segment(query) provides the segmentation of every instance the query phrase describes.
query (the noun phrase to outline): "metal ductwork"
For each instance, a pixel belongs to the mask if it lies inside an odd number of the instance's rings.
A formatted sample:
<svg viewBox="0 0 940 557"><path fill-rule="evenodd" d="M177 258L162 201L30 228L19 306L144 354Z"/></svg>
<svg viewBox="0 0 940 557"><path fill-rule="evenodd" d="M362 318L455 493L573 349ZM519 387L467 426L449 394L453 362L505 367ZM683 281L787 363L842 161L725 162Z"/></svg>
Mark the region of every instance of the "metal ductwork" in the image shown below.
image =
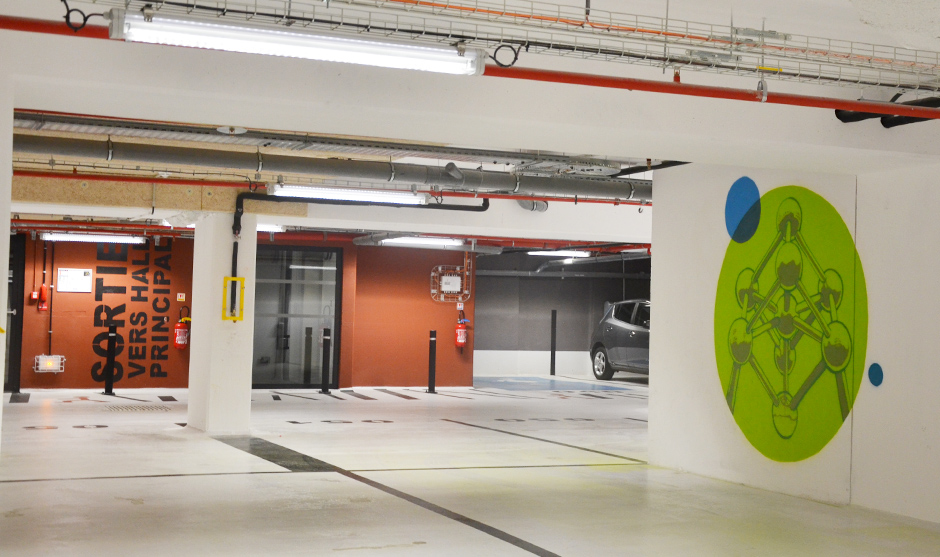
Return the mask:
<svg viewBox="0 0 940 557"><path fill-rule="evenodd" d="M559 266L566 267L576 265L582 265L629 261L641 259L647 259L651 257L649 253L643 252L629 252L615 255L583 258L574 258L553 260L543 263L536 269L535 273L541 273L547 268Z"/></svg>
<svg viewBox="0 0 940 557"><path fill-rule="evenodd" d="M530 200L517 200L520 207L527 211L534 212L543 212L547 211L548 207L548 202L544 201Z"/></svg>
<svg viewBox="0 0 940 557"><path fill-rule="evenodd" d="M564 195L649 202L652 198L652 186L650 180L618 180L587 178L527 176L488 171L459 169L453 163L440 167L382 162L327 159L167 146L14 134L14 152L108 161L130 161L174 165L232 169L255 173L262 171L289 174L305 174L340 179L384 182L411 186L415 185L474 193L497 192L525 195Z"/></svg>

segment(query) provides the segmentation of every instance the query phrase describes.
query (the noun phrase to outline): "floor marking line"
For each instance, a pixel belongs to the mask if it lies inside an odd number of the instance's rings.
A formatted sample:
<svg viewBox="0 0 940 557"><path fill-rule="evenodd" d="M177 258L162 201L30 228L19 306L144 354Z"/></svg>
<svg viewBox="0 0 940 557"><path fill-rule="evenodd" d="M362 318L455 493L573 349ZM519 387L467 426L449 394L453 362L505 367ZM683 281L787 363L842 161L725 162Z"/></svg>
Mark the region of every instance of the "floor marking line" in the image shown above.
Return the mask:
<svg viewBox="0 0 940 557"><path fill-rule="evenodd" d="M304 399L317 401L320 400L316 398L303 396L289 393L278 392L276 391L272 391L272 394L273 393L284 396L290 396Z"/></svg>
<svg viewBox="0 0 940 557"><path fill-rule="evenodd" d="M590 393L584 392L581 393L581 395L586 397L590 397L599 399L603 399L610 400L610 398L608 397L598 395Z"/></svg>
<svg viewBox="0 0 940 557"><path fill-rule="evenodd" d="M489 525L449 510L425 500L349 471L261 438L239 436L237 437L215 437L216 440L285 468L293 472L335 472L343 476L374 488L477 530L541 557L561 557L561 556Z"/></svg>
<svg viewBox="0 0 940 557"><path fill-rule="evenodd" d="M372 400L372 401L376 400L375 398L371 397L358 393L355 392L351 390L341 390L343 393L354 397L357 398L365 400Z"/></svg>
<svg viewBox="0 0 940 557"><path fill-rule="evenodd" d="M243 451L294 472L324 472L337 471L334 466L309 456L258 437L247 437L243 436L227 437L214 437L214 439L235 448Z"/></svg>
<svg viewBox="0 0 940 557"><path fill-rule="evenodd" d="M289 474L289 471L256 471L252 472L220 472L216 473L170 474L139 475L121 476L80 477L64 478L40 478L9 480L0 480L0 484L15 483L25 483L44 482L67 481L106 480L136 479L159 478L173 478L192 477L215 476L249 475L256 474Z"/></svg>
<svg viewBox="0 0 940 557"><path fill-rule="evenodd" d="M369 479L349 471L341 469L335 469L339 474L399 498L430 511L475 529L540 557L561 557L560 555L535 545L494 527L463 515L457 513L425 500Z"/></svg>
<svg viewBox="0 0 940 557"><path fill-rule="evenodd" d="M138 399L124 396L115 394L111 394L113 395L106 395L108 396L112 396L116 398L120 398L134 401L143 402L152 402L147 400L142 399Z"/></svg>
<svg viewBox="0 0 940 557"><path fill-rule="evenodd" d="M161 401L166 402L176 402L177 400L174 396L164 395L159 395L158 397Z"/></svg>
<svg viewBox="0 0 940 557"><path fill-rule="evenodd" d="M632 466L639 466L640 463L631 462L626 463L592 464L563 464L541 465L516 465L494 466L441 467L417 468L368 469L361 469L349 470L356 473L379 472L416 471L448 471L471 470L485 470L492 469L496 470L511 469L563 468L582 467Z"/></svg>
<svg viewBox="0 0 940 557"><path fill-rule="evenodd" d="M643 464L648 464L647 462L637 459L578 446L522 434L489 427L472 424L444 418L443 421L501 433L520 437L543 442L553 444L570 448L617 458Z"/></svg>
<svg viewBox="0 0 940 557"><path fill-rule="evenodd" d="M443 396L448 397L464 399L469 400L476 400L471 397L465 397L439 392L437 392L433 394L435 394L439 396ZM406 390L414 392L427 392L414 389L404 389Z"/></svg>
<svg viewBox="0 0 940 557"><path fill-rule="evenodd" d="M637 418L626 417L623 419L625 419L642 422L644 423L648 423L648 420L637 419Z"/></svg>
<svg viewBox="0 0 940 557"><path fill-rule="evenodd" d="M526 399L545 400L541 397L528 396L508 394L498 393L494 393L473 387L471 387L471 391L472 390L478 393L490 396L497 397L519 399Z"/></svg>
<svg viewBox="0 0 940 557"><path fill-rule="evenodd" d="M405 399L412 400L420 400L410 396L392 391L387 389L383 389L375 389L378 391L398 397Z"/></svg>
<svg viewBox="0 0 940 557"><path fill-rule="evenodd" d="M11 403L29 403L30 393L11 393L9 401Z"/></svg>

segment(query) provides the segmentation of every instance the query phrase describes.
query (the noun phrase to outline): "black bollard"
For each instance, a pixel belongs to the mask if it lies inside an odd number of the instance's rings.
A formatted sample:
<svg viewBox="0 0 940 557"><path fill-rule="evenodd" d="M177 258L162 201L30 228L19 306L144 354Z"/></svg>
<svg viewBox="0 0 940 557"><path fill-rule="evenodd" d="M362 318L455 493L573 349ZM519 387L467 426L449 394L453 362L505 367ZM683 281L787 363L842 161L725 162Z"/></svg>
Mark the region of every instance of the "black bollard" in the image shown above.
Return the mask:
<svg viewBox="0 0 940 557"><path fill-rule="evenodd" d="M551 345L550 368L550 375L554 377L556 368L556 344L557 322L557 310L553 309L551 313Z"/></svg>
<svg viewBox="0 0 940 557"><path fill-rule="evenodd" d="M436 394L435 388L436 372L436 330L430 330L429 351L429 364L428 387L427 392L431 394Z"/></svg>
<svg viewBox="0 0 940 557"><path fill-rule="evenodd" d="M330 394L330 373L331 351L331 329L325 328L323 331L323 356L321 376L321 388L320 392L323 394Z"/></svg>
<svg viewBox="0 0 940 557"><path fill-rule="evenodd" d="M116 352L116 325L110 325L108 333L107 350L107 360L105 366L105 390L103 394L113 396L114 372Z"/></svg>

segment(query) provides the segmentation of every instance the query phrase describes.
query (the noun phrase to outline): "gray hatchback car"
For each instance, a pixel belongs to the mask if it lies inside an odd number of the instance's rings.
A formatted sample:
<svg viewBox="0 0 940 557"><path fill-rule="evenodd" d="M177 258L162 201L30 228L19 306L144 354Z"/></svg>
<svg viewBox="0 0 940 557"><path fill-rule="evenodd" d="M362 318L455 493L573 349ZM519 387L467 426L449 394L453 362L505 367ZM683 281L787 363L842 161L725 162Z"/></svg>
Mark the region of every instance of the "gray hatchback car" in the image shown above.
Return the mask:
<svg viewBox="0 0 940 557"><path fill-rule="evenodd" d="M628 371L649 374L649 349L650 301L643 299L634 299L606 305L604 316L595 328L591 342L591 357L593 365L593 372L596 378L606 380L610 379L615 371Z"/></svg>

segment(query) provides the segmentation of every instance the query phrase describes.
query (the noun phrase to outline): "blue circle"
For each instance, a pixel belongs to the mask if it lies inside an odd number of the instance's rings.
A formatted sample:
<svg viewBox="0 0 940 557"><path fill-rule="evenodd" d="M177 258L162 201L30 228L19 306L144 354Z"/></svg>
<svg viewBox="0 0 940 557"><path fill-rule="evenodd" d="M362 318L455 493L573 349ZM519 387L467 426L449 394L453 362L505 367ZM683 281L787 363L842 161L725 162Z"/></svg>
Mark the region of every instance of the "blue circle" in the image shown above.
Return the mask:
<svg viewBox="0 0 940 557"><path fill-rule="evenodd" d="M883 381L884 377L883 370L880 364L874 363L869 367L868 376L870 381L873 386L877 387L881 385Z"/></svg>
<svg viewBox="0 0 940 557"><path fill-rule="evenodd" d="M760 194L755 182L748 177L744 176L735 181L728 192L725 209L726 228L731 239L738 243L747 242L755 233L759 224L761 211Z"/></svg>

